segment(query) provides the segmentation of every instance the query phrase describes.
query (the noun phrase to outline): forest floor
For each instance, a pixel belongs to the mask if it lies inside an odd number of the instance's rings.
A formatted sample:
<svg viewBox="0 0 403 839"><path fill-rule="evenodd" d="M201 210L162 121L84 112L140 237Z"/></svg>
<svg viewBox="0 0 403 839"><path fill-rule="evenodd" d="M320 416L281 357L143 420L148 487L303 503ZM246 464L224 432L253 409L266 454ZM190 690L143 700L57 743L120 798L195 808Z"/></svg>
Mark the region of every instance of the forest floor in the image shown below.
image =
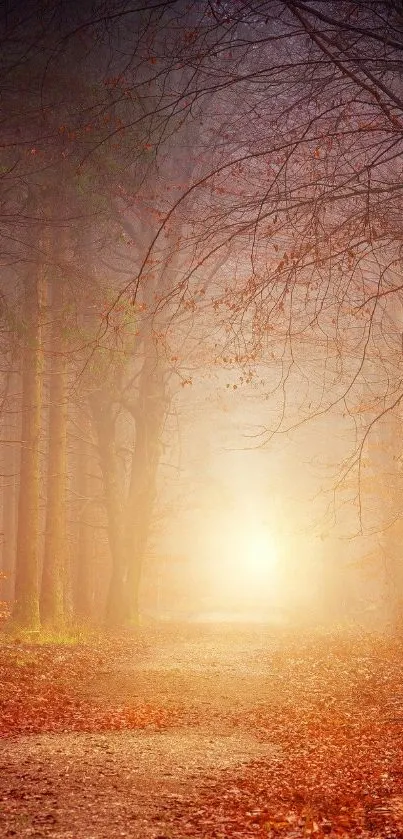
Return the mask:
<svg viewBox="0 0 403 839"><path fill-rule="evenodd" d="M248 838L283 839L350 837L403 839L403 643L389 638L288 630L273 627L212 625L201 627L188 625L142 629L135 633L73 646L1 642L0 655L0 837L66 839L200 839Z"/></svg>

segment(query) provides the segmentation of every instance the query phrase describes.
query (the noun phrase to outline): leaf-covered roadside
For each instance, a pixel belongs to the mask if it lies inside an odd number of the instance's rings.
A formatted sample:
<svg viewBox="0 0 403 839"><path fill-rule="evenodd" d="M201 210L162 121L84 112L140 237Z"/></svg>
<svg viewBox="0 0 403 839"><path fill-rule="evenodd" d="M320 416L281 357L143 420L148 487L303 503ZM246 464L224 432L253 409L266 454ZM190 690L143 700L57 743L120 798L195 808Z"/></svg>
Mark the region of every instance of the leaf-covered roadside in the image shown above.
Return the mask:
<svg viewBox="0 0 403 839"><path fill-rule="evenodd" d="M123 649L128 654L122 642L111 643L104 639L103 645L87 645L78 647L21 645L0 648L0 738L49 732L97 732L130 729L163 729L171 726L180 713L157 706L148 701L134 706L121 705L117 696L114 707L81 698L80 688L94 672L110 667L118 661ZM131 656L135 653L132 641Z"/></svg>
<svg viewBox="0 0 403 839"><path fill-rule="evenodd" d="M300 716L284 708L279 719L275 709L255 711L238 718L238 726L252 727L257 736L281 747L282 755L270 761L258 761L251 763L239 773L226 772L219 782L208 782L204 788L202 801L191 818L192 834L199 836L214 836L214 826L219 820L223 836L285 837L289 839L306 836L327 837L371 837L397 839L403 838L403 764L402 731L389 723L378 707L370 712L364 706L354 714L347 712L344 717L328 709L304 711Z"/></svg>
<svg viewBox="0 0 403 839"><path fill-rule="evenodd" d="M198 803L187 819L185 835L195 837L261 837L265 839L298 839L309 836L317 838L403 839L403 644L391 639L332 639L306 636L297 640L288 639L287 643L260 655L262 667L272 681L272 698L262 702L259 696L253 696L254 707L236 710L236 687L232 721L238 730L250 729L260 739L279 747L278 756L269 761L253 761L236 773L226 769L219 779L210 779L204 784ZM182 821L180 804L176 814Z"/></svg>

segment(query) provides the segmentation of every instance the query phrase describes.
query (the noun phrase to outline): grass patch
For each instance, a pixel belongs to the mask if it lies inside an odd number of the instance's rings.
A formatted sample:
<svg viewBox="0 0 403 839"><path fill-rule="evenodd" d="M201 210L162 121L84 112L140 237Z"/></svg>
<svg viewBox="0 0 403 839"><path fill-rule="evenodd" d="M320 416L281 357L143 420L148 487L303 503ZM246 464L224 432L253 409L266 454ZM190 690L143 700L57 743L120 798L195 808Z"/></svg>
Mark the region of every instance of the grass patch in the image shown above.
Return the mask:
<svg viewBox="0 0 403 839"><path fill-rule="evenodd" d="M100 632L85 625L73 625L57 630L45 627L37 631L32 631L23 629L10 622L3 626L0 632L0 646L20 645L45 646L75 646L83 644L89 644L98 642L100 638Z"/></svg>

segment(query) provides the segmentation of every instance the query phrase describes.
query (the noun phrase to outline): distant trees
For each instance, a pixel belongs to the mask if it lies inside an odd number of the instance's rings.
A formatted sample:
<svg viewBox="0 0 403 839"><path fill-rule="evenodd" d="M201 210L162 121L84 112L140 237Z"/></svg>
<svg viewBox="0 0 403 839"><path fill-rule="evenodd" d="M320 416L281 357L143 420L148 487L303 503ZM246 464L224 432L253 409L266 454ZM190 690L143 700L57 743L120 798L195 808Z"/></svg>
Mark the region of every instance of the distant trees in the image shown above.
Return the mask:
<svg viewBox="0 0 403 839"><path fill-rule="evenodd" d="M14 494L19 486L14 618L21 626L60 625L73 606L81 620L101 611L91 591L90 528L108 535L110 562L102 595L109 624L137 620L139 583L158 485L158 468L167 414L176 388L191 381L185 357L241 368L242 383L249 383L261 363L269 368L267 391L283 396L278 420L261 438L335 409L356 422L356 437L346 473L359 463L369 434L377 419L399 409L401 398L401 323L389 316L395 300L401 301L401 162L403 121L401 88L402 20L400 5L391 1L325 3L296 1L183 3L69 5L55 2L27 17L17 3L2 20L0 82L4 97L4 140L0 163L0 257L2 262L3 426L3 509L8 531L2 566L10 579ZM13 427L21 439L18 481L14 476L15 442L7 442L12 417L18 417ZM194 350L203 327L207 335L202 352ZM73 537L79 559L68 557Z"/></svg>
<svg viewBox="0 0 403 839"><path fill-rule="evenodd" d="M229 360L243 365L246 381L256 362L266 363L273 372L272 392L283 394L279 418L261 437L263 444L274 433L297 427L313 417L338 411L349 420L352 456L342 464L337 484L341 489L354 469L359 479L355 506L364 527L363 506L367 503L362 481L363 454L372 431L392 412L400 417L403 396L401 374L401 170L403 121L401 88L402 20L400 4L392 2L307 3L289 0L259 4L208 4L214 22L206 35L205 22L195 27L185 62L197 64L199 83L193 87L192 108L206 94L218 114L229 113L225 130L214 134L221 151L179 199L166 221L187 207L191 193L199 209L193 223L194 254L182 287L188 289L192 278L210 256L230 245L231 282L222 284L212 302L218 317L225 312Z"/></svg>
<svg viewBox="0 0 403 839"><path fill-rule="evenodd" d="M358 462L370 424L401 401L400 331L389 312L401 306L400 248L402 111L400 63L403 42L400 6L392 2L307 3L282 0L260 4L209 4L211 18L196 25L183 59L186 66L197 63L198 83L192 87L192 109L201 99L208 100L207 110L228 114L225 130L221 124L219 153L204 161L205 167L169 213L168 222L187 207L191 195L197 207L192 234L194 253L181 287L188 290L191 279L211 255L230 245L231 282L218 289L213 304L218 313L226 311L228 334L234 336L232 359L246 362L270 359L270 354L282 359L284 393L290 392L282 419L282 429L337 407L356 420L361 402L368 406L368 382L376 368L378 380L371 393L372 411L362 413L352 464ZM292 417L294 374L304 386L307 397Z"/></svg>
<svg viewBox="0 0 403 839"><path fill-rule="evenodd" d="M168 379L172 365L165 336L175 317L175 287L183 267L176 255L185 236L184 221L176 220L159 245L160 263L138 284L136 305L131 305L131 279L138 271L140 251L146 249L168 205L165 193L184 189L196 160L182 158L171 139L173 133L187 154L191 152L173 99L180 76L170 54L161 84L154 69L153 43L163 57L169 39L164 30L165 9L107 9L105 18L57 3L27 22L17 7L3 25L6 50L8 137L3 194L5 211L15 206L14 215L4 215L3 255L6 240L14 242L7 256L25 297L15 305L22 328L17 340L17 371L21 370L22 430L18 526L13 617L20 627L36 630L41 623L54 628L61 627L72 605L79 617L100 617L101 603L92 608L88 526L83 510L91 503L89 465L85 452L92 444L98 448L97 480L104 486L95 503L102 506L101 526L108 533L112 567L105 594L106 621L112 625L137 620L140 573L152 517L163 428L169 404ZM72 494L77 492L82 502L78 528L79 564L70 558ZM86 416L84 438L72 445L71 425L77 416ZM115 21L110 45L103 42L110 15ZM163 176L159 173L157 155L165 155ZM11 27L17 30L21 47L16 49ZM80 411L79 401L87 403L88 411ZM122 61L123 47L131 58ZM178 41L187 42L182 31Z"/></svg>

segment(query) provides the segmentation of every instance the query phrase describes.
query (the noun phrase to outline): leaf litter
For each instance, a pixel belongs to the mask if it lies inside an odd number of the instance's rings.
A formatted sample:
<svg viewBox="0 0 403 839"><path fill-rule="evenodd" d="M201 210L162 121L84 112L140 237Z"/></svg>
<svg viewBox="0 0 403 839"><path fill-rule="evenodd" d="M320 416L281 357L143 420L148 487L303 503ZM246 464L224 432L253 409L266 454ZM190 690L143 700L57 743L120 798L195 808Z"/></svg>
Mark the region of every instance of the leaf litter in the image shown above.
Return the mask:
<svg viewBox="0 0 403 839"><path fill-rule="evenodd" d="M393 638L238 628L216 628L172 627L113 638L69 648L21 644L0 647L0 730L4 745L0 787L3 794L6 835L98 839L118 835L147 839L254 837L297 839L304 837L403 839L403 643Z"/></svg>

